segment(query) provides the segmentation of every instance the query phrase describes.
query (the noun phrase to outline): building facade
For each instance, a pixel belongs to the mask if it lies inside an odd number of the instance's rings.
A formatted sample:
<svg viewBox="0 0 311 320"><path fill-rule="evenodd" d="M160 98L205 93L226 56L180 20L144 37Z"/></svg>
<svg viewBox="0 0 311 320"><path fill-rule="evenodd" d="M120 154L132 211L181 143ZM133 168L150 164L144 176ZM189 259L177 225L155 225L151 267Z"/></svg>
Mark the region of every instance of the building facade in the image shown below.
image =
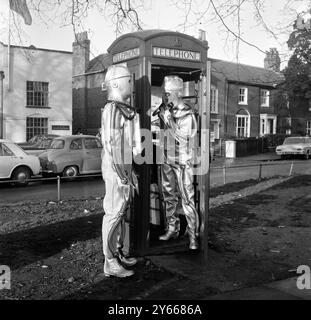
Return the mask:
<svg viewBox="0 0 311 320"><path fill-rule="evenodd" d="M277 51L273 49L266 53L265 68L261 68L234 63L221 60L208 58L211 63L211 121L210 125L211 131L211 140L214 145L220 147L224 139L258 137L268 134L275 134L277 130L277 124L278 116L275 108L276 86L282 79L279 68L280 64ZM73 98L74 130L82 129L87 133L94 134L100 126L100 111L106 100L106 94L102 87L107 67L113 63L111 54L103 54L90 61L88 52L90 44L86 32L77 36L78 41L73 44L73 53L74 59L77 63L73 71ZM156 101L156 91L152 86L151 99ZM127 37L132 38L131 33ZM153 34L157 31L152 30ZM172 37L173 47L174 42Z"/></svg>
<svg viewBox="0 0 311 320"><path fill-rule="evenodd" d="M279 71L272 70L269 68L262 68L215 59L210 59L212 64L212 77L218 97L218 105L216 114L218 114L217 125L215 120L215 137L221 137L225 139L240 138L258 137L270 134L277 134L278 113L275 105L278 94L277 85L282 81L282 77ZM212 116L211 120L213 124L213 102L211 110ZM211 95L213 98L213 91Z"/></svg>
<svg viewBox="0 0 311 320"><path fill-rule="evenodd" d="M71 134L72 130L72 52L43 49L32 47L10 46L0 43L0 70L4 71L3 96L3 138L18 142L23 142L38 134L49 134L66 135Z"/></svg>

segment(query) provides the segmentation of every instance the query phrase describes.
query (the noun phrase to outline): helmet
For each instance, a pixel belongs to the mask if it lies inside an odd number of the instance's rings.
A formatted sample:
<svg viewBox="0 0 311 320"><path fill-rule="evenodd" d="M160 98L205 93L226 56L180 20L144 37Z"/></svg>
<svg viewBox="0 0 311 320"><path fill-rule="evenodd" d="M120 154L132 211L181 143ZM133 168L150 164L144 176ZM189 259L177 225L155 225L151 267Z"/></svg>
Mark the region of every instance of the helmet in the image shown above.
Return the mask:
<svg viewBox="0 0 311 320"><path fill-rule="evenodd" d="M163 87L165 92L183 92L183 81L180 77L176 76L166 76L164 79Z"/></svg>
<svg viewBox="0 0 311 320"><path fill-rule="evenodd" d="M126 77L131 77L131 74L129 70L126 66L120 65L113 65L108 68L105 78L105 83L108 87L110 81L111 81Z"/></svg>

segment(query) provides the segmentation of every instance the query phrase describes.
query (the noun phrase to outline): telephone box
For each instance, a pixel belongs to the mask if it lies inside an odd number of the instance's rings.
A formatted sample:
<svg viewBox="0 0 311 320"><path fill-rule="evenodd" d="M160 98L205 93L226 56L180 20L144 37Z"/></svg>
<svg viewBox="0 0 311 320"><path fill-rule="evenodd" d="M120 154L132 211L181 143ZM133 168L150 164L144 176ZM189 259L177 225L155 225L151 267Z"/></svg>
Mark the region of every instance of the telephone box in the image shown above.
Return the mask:
<svg viewBox="0 0 311 320"><path fill-rule="evenodd" d="M196 111L199 126L197 152L200 156L200 163L197 168L202 172L195 176L196 206L200 216L200 227L201 249L207 253L207 227L209 176L209 128L210 114L209 110L210 80L210 68L207 59L208 43L182 33L159 30L146 30L123 35L114 41L108 50L113 64L125 64L133 74L133 96L132 103L137 109L140 116L141 128L151 131L152 137L148 150L153 152L154 162L135 165L135 169L139 176L139 195L136 195L131 208L131 219L127 222L130 252L137 255L142 255L176 249L181 246L185 248L185 240L181 238L163 243L157 240L159 235L165 233L165 214L163 208L164 204L161 195L161 183L159 173L159 164L156 164L156 154L159 147L156 137L156 133L159 128L159 120L152 116L153 111L161 104L162 100L161 86L166 75L177 75L184 80L184 100L188 103L193 105Z"/></svg>

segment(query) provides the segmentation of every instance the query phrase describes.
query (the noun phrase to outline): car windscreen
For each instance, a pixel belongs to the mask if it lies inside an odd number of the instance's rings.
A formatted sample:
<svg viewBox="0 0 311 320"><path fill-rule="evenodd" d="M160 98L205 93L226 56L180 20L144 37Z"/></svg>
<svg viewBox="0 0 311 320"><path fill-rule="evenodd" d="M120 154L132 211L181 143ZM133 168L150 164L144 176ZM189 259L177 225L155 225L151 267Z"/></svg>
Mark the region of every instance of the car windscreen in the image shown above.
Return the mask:
<svg viewBox="0 0 311 320"><path fill-rule="evenodd" d="M66 141L62 140L56 139L58 140L54 140L52 141L50 146L49 149L63 149L65 144L65 142Z"/></svg>
<svg viewBox="0 0 311 320"><path fill-rule="evenodd" d="M285 139L283 144L285 145L286 144L298 144L305 143L305 139L301 138L287 138Z"/></svg>
<svg viewBox="0 0 311 320"><path fill-rule="evenodd" d="M49 148L53 139L45 139L43 140L42 140L38 146L38 148L47 149Z"/></svg>
<svg viewBox="0 0 311 320"><path fill-rule="evenodd" d="M34 144L38 141L39 137L40 136L33 136L32 138L28 140L28 143L33 144Z"/></svg>

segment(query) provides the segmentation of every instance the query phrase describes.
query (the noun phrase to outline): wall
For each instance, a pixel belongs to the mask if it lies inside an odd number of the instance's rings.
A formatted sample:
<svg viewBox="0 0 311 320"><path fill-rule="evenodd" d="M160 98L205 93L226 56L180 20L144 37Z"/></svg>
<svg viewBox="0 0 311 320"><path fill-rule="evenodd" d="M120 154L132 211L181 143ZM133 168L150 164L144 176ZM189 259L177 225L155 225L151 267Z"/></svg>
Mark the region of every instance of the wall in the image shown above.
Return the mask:
<svg viewBox="0 0 311 320"><path fill-rule="evenodd" d="M37 117L48 117L48 133L53 134L66 135L71 134L72 126L72 54L68 53L41 49L34 49L18 47L11 47L11 90L8 92L8 77L5 78L4 99L5 132L4 137L17 142L21 142L26 140L26 118L30 116ZM49 82L49 108L26 108L26 81ZM71 127L69 131L51 130L53 125L66 125ZM8 63L7 54L7 46L5 46L5 59L4 63L6 71Z"/></svg>
<svg viewBox="0 0 311 320"><path fill-rule="evenodd" d="M105 73L99 73L97 74L89 75L87 78L87 86L88 90L87 95L88 95L87 104L88 102L87 109L87 126L89 134L96 134L98 129L101 127L101 108L103 108L107 99L107 92L102 90L101 84L104 83Z"/></svg>
<svg viewBox="0 0 311 320"><path fill-rule="evenodd" d="M236 115L240 109L244 109L249 112L251 118L250 137L258 137L260 134L260 114L275 114L274 105L275 92L274 92L273 88L266 89L270 91L270 96L269 107L261 107L261 100L260 96L261 88L258 86L240 84L230 83L228 85L228 90L227 121L226 119L227 127L227 136L232 137L236 135ZM246 105L240 104L238 103L239 93L239 89L242 87L248 89L248 101Z"/></svg>

